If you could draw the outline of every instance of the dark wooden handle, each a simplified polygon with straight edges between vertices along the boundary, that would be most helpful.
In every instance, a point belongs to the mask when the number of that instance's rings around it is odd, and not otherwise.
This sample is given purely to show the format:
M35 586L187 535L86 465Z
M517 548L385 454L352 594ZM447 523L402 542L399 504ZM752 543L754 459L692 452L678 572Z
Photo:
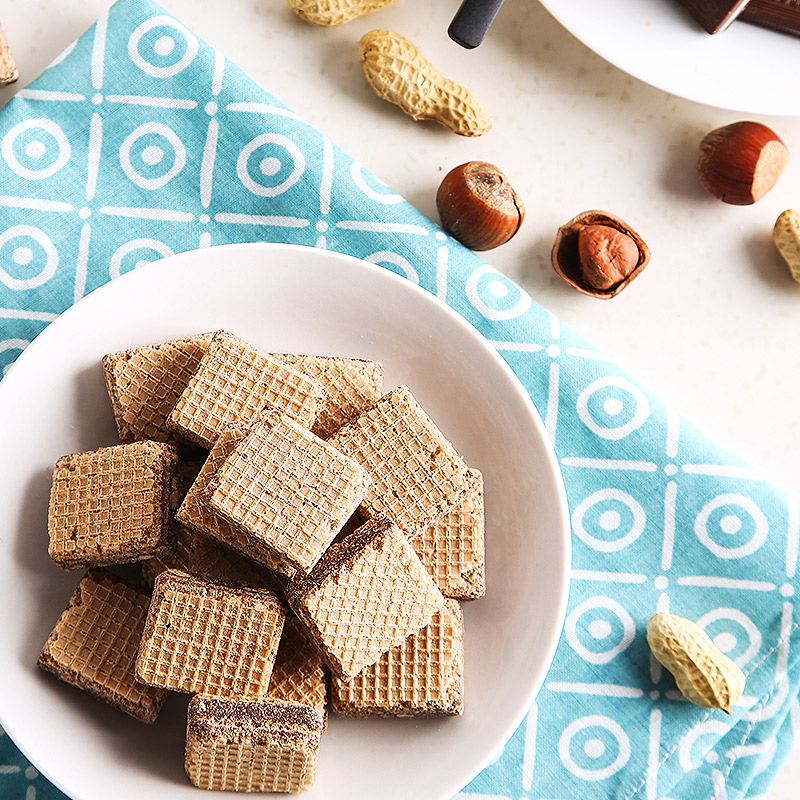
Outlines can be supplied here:
M464 0L449 26L448 31L449 37L462 46L469 49L477 47L483 40L504 1L505 0Z

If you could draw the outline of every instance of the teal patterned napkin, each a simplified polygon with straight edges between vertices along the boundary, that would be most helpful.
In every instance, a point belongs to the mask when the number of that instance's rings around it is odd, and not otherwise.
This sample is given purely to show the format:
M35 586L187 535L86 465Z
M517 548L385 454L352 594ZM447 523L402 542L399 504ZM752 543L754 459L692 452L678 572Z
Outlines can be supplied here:
M790 747L800 711L797 700L800 671L794 637L799 521L797 501L715 446L536 303L516 285L461 246L208 45L149 0L122 0L0 113L0 369L4 369L49 322L91 290L140 264L186 250L231 242L272 241L332 249L369 260L415 281L462 314L495 346L519 376L544 420L564 475L573 531L572 588L566 624L551 670L532 710L498 757L459 794L459 798L741 798L762 796ZM696 619L747 674L745 696L730 715L698 708L680 699L671 676L650 659L644 632L650 614L664 609ZM0 735L0 797L47 800L61 795Z

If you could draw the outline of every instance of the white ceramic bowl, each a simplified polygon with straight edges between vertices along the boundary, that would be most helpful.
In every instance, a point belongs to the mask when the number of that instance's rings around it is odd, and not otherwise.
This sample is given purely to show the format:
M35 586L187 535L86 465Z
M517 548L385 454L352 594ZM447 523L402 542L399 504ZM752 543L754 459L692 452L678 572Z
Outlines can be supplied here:
M465 604L465 714L459 718L416 720L332 720L322 739L316 784L304 797L337 800L449 798L486 764L518 726L544 679L562 627L569 580L569 523L561 476L543 426L526 393L506 364L472 327L433 296L388 271L356 259L311 248L248 243L188 252L141 268L93 292L49 326L20 357L0 384L0 671L0 723L40 771L75 800L198 799L182 770L186 697L171 695L158 721L149 727L36 669L37 654L80 577L55 567L48 558L46 516L52 465L60 455L115 443L115 430L102 378L101 359L105 353L223 327L265 349L374 358L385 363L387 389L404 382L472 467L485 474L487 518L487 597Z
M787 89L787 82L779 77L795 74L800 51L798 38L735 20L726 30L710 36L677 0L539 0L552 15L577 38L603 58L629 74L671 94L716 107L750 114L795 116L800 114L800 92Z

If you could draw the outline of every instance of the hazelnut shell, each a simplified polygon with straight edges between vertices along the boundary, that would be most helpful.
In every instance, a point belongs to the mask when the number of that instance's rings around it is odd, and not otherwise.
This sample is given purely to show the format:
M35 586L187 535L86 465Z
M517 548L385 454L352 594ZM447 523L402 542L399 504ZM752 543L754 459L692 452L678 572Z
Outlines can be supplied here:
M525 209L523 202L504 173L490 162L472 161L460 165L449 172L442 181L437 192L436 201L443 229L453 237L472 250L481 251L492 249L509 241L518 231L524 219Z
M740 121L713 130L703 138L698 149L696 168L699 180L706 190L724 202L735 205L747 205L755 203L773 188L789 160L789 152L785 144L773 130L764 124L753 121Z
M609 299L623 290L644 269L650 258L650 250L639 234L620 218L612 214L599 210L590 210L581 213L559 228L551 254L552 263L554 270L564 282L583 294L602 299ZM638 264L622 281L607 289L597 289L586 282L583 277L578 247L579 232L584 227L597 224L611 227L630 237L635 243L639 251Z

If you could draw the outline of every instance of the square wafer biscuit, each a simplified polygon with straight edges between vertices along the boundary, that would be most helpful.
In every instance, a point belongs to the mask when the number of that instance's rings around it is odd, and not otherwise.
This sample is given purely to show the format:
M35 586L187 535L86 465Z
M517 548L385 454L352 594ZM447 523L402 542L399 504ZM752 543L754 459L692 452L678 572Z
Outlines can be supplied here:
M328 684L329 673L319 653L309 638L302 623L293 615L289 615L286 620L267 694L266 699L305 704L314 708L326 719L327 718Z
M214 696L258 697L267 691L285 618L285 607L274 594L261 590L233 586L194 577L184 572L168 570L157 577L136 662L136 678L144 683L183 692L196 692Z
M266 409L275 407L308 429L314 422L325 393L320 383L282 361L260 351L243 340L224 331L219 331L214 336L206 353L170 415L169 424L182 435L209 450L223 430L231 423L249 425L259 420Z
M371 716L460 715L463 711L463 617L459 603L452 599L447 599L428 625L382 655L376 663L364 669L348 682L334 677L331 688L332 710L337 714L347 716Z
M484 512L482 475L478 470L469 469L469 489L462 501L411 540L412 547L445 596L463 600L476 599L485 595Z
M444 602L441 593L422 565L405 536L391 520L378 518L367 523L341 543L330 548L307 577L296 577L286 590L289 604L303 623L335 674L344 679L351 679L363 669L378 660L382 654L425 626Z
M208 504L210 493L210 485L222 465L233 453L247 435L248 429L242 426L232 425L224 430L211 450L207 459L186 495L176 513L176 519L181 523L201 533L209 536L234 549L243 555L264 565L278 574L290 576L294 573L295 569L257 539L250 537L217 515Z
M171 549L170 532L171 500L177 455L172 445L143 441L64 456L55 464L48 513L49 553L53 562L67 569L131 562L168 553Z
M167 419L207 350L213 334L207 333L108 354L103 358L104 376L121 444L146 439L176 443L179 437L167 425Z
M37 664L67 682L87 691L97 698L112 705L145 722L154 722L167 695L163 689L145 685L135 680L134 666L148 608L149 595L132 587L106 570L93 568L82 578L44 646Z
M297 569L306 572L310 570L365 496L369 479L357 463L285 415L273 410L265 414L261 422L254 427L220 468L210 487L209 505L218 514Z
M190 781L196 786L203 789L250 792L297 792L310 788L314 781L323 721L321 715L311 707L296 703L240 701L196 696L189 703L185 756L185 769Z
M411 538L459 502L467 487L467 466L451 445L405 387L401 386L381 398L374 406L340 429L328 441L335 447L356 460L370 476L371 482L361 508L366 517L388 516Z
M369 360L328 356L289 354L273 354L273 355L320 382L326 391L326 396L319 409L317 418L311 430L321 438L326 439L341 426L374 404L382 395L384 369L381 363Z

